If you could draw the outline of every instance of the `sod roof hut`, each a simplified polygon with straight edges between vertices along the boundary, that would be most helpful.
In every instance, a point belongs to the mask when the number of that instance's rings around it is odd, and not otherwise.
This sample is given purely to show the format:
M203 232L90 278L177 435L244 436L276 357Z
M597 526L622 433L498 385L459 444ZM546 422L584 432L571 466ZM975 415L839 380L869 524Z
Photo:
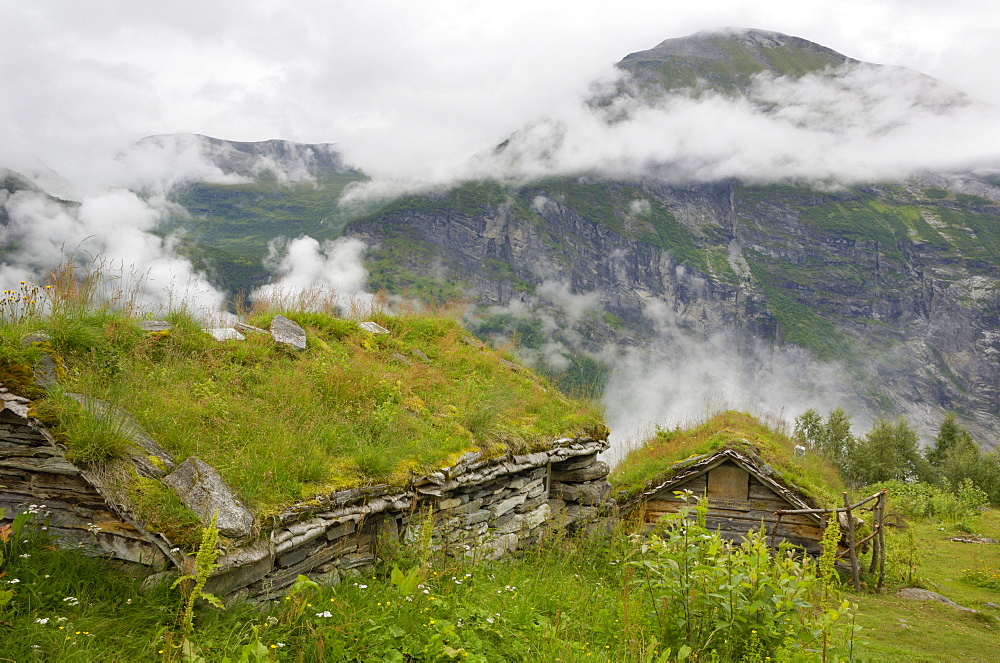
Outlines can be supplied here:
M674 491L690 491L696 496L704 498L708 508L707 525L728 539L739 540L751 530L759 530L763 523L772 546L784 541L803 548L811 554L819 554L824 525L822 517L814 514L778 516L775 511L817 508L816 504L806 495L788 484L762 460L750 451L727 448L712 453L696 456L676 464L660 477L660 481L627 504L623 511L641 516L645 523L653 524L666 514L678 512L686 497L677 495Z
M212 522L222 536L223 554L205 590L226 598L274 599L302 573L336 583L344 572L372 564L380 545L419 540L425 524L431 523L431 546L446 553L494 558L535 544L549 528L585 526L613 511L607 465L597 455L608 448L608 430L595 409L560 395L541 379L468 335L452 320L414 316L361 324L324 314L300 314L309 331L285 316L273 315L269 332L246 324L236 331L203 330L193 320L136 322L122 316L93 329L82 349L42 334L0 337L0 448L0 536L24 512L62 546L150 567L188 569L203 526ZM103 352L130 358L114 378L138 387L104 394ZM198 368L199 380L181 380L177 362Z

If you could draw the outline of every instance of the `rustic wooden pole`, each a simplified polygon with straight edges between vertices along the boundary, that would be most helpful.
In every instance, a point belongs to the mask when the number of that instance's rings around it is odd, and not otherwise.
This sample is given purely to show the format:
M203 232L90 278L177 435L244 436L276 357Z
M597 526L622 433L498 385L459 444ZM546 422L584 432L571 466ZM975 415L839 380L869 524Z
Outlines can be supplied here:
M885 574L885 544L884 531L885 515L888 498L888 493L884 491L879 503L879 546L880 550L879 573L877 584L878 591L882 590Z
M875 504L872 510L872 526L873 526L871 558L868 571L869 576L873 576L877 567L879 555L879 539L878 535L879 531L879 507L881 503L881 495L879 499Z
M857 555L854 521L850 502L847 493L843 492L844 505L847 516L848 524L848 546L854 586L855 590L860 590L859 565Z

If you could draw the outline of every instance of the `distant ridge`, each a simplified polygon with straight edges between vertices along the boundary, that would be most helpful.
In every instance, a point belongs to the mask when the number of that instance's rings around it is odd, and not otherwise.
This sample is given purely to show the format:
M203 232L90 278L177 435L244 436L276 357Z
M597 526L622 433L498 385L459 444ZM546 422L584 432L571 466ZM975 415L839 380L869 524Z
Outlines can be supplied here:
M197 134L177 134L152 135L139 141L135 147L140 150L161 150L165 152L178 154L192 150L226 174L255 179L268 172L282 179L300 180L325 175L355 173L353 169L346 167L340 153L334 144L305 144L279 139L251 142L225 140Z

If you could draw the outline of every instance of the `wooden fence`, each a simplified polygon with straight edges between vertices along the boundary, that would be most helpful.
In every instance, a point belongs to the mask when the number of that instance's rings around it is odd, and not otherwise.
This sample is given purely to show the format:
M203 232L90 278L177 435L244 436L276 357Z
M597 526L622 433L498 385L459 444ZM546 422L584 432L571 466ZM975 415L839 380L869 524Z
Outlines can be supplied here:
M878 569L877 589L881 592L885 574L885 545L884 528L886 507L888 496L888 490L882 490L877 493L854 504L850 503L847 493L843 493L844 507L829 509L812 509L780 510L773 512L779 517L771 533L776 532L783 515L810 514L845 513L847 522L847 550L837 555L838 559L848 554L851 567L855 591L860 589L860 567L858 551L861 546L870 541L872 542L872 551L869 574L874 574ZM873 512L873 532L859 541L857 536L854 513L863 506L873 502L875 504L865 509Z

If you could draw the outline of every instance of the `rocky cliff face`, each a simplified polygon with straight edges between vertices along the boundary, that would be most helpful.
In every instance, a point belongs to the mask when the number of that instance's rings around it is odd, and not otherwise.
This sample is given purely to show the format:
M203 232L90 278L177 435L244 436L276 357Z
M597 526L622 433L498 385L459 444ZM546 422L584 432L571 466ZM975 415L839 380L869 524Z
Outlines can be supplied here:
M374 277L395 288L422 286L417 276L452 284L479 304L481 332L517 339L545 361L553 339L562 345L567 362L575 350L614 365L607 346L640 348L651 353L681 353L721 335L739 356L757 348L795 345L809 350L809 372L824 363L836 363L871 415L906 414L929 436L945 411L955 410L988 446L996 443L1000 352L998 257L987 250L1000 238L1000 208L989 199L961 193L974 187L967 182L949 191L915 182L826 192L803 187L752 187L733 182L683 187L648 182L628 183L575 179L506 189L492 184L468 185L444 198L403 200L392 210L352 225L349 232L372 244ZM975 191L992 191L988 182L977 181Z

